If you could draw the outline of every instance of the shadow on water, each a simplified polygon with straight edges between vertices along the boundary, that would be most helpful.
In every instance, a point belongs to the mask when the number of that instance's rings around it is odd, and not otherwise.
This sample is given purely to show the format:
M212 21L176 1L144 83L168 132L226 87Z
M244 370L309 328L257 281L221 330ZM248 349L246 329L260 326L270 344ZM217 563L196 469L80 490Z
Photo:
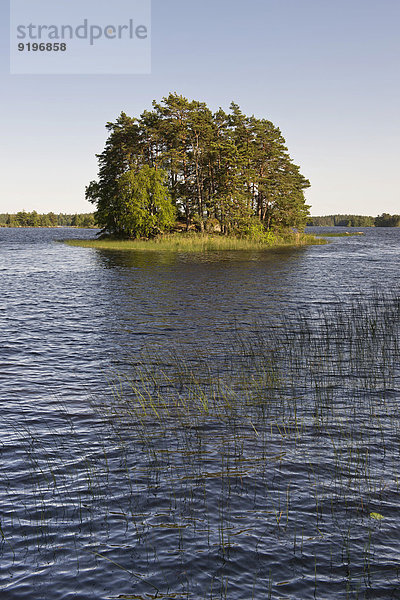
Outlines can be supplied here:
M209 252L199 256L191 254L95 251L95 255L100 270L103 274L102 291L112 309L110 317L115 324L113 329L126 334L120 337L121 342L120 355L126 356L146 346L167 346L169 350L179 349L188 357L196 356L202 347L204 354L222 352L227 338L235 328L250 328L258 315L278 314L280 310L274 301L285 295L302 250L269 252Z
M141 251L118 251L95 249L96 254L105 266L109 268L121 267L128 268L152 268L157 266L180 265L186 263L192 264L194 266L205 264L214 263L232 265L247 263L253 261L261 261L264 263L272 263L278 260L280 262L291 259L306 251L307 247L301 247L297 248L287 248L263 250L242 251L234 250L198 252L177 252L169 251L159 252L153 251L149 252Z

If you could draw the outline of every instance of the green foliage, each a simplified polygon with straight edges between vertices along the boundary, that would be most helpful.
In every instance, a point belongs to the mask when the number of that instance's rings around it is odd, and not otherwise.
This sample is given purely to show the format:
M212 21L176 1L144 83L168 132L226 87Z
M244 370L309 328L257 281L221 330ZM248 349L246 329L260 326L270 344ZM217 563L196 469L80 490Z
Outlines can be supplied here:
M45 214L38 214L36 211L30 212L21 211L15 214L0 214L0 227L66 227L95 228L96 224L93 213L69 215L60 213L58 215L52 212Z
M400 215L392 215L385 213L377 217L358 215L334 215L311 217L307 218L307 225L316 226L325 226L364 227L400 227Z
M400 227L400 215L392 215L385 213L382 214L375 219L375 226L380 227Z
M205 103L188 99L172 93L159 103L153 101L153 111L144 111L139 118L130 118L123 111L115 122L106 124L109 134L104 151L99 155L99 181L92 181L86 189L86 198L96 205L96 218L104 232L118 236L141 230L152 231L151 218L149 227L132 223L132 217L126 207L132 184L125 173L131 172L138 173L145 166L166 172L169 193L180 217L186 224L187 230L194 223L203 233L207 228L207 221L218 222L220 231L224 234L238 233L246 229L248 220L256 217L267 231L275 226L305 228L309 207L305 204L304 191L310 185L290 158L281 133L270 121L244 115L236 104L232 103L229 114L220 109L214 115Z
M141 237L149 238L173 226L175 219L175 211L165 183L166 177L166 172L145 165L137 171L130 170L119 177L117 182L120 213L118 217L119 232L124 231L126 237L136 238Z
M332 226L355 227L369 227L375 225L375 221L374 217L370 216L356 215L332 215L317 217L310 217L307 221L307 225L322 226L327 226L332 227Z
M258 243L261 243L269 245L273 244L275 240L275 236L271 230L266 230L263 224L260 220L255 217L250 218L239 221L236 233L240 235L241 237L245 237Z
M113 250L155 252L162 253L164 259L167 252L174 252L195 253L221 251L265 250L266 246L273 247L288 246L292 247L312 244L317 245L326 243L325 241L310 234L288 232L281 236L269 230L261 240L257 240L246 237L215 235L192 232L185 232L161 235L151 239L117 239L113 237L103 237L99 239L77 240L65 240L68 245L81 247Z
M92 228L96 226L95 221L94 215L92 214L75 214L72 218L71 222L71 226L82 228Z

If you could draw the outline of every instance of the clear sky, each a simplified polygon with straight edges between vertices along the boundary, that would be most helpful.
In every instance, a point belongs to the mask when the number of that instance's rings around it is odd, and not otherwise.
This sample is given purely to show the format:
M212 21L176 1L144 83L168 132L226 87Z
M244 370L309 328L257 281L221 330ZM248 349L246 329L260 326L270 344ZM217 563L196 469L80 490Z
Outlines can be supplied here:
M292 157L313 184L306 197L314 215L341 213L363 214L400 213L400 170L399 165L400 117L400 0L152 0L152 70L150 75L9 75L9 9L7 0L0 0L1 149L0 212L15 212L22 209L43 212L90 212L94 207L84 200L84 186L98 174L95 154L103 149L106 137L105 122L114 120L122 110L134 117L172 91L207 102L212 109L228 108L231 101L237 102L245 113L267 118L281 129Z

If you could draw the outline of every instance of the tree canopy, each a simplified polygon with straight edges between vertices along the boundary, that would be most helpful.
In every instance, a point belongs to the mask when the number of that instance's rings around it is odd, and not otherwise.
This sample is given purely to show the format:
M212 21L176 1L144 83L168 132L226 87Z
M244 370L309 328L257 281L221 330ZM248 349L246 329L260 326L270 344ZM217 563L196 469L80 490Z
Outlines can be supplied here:
M375 225L375 221L374 217L370 216L358 215L352 215L336 214L338 215L317 216L313 217L309 217L307 224L317 226L330 226L359 227L367 227Z
M221 109L214 113L202 102L187 99L174 92L160 102L153 101L152 111L146 110L138 117L133 118L122 112L116 121L105 124L109 134L103 153L98 155L99 165L98 180L90 183L86 190L86 198L97 206L96 219L102 229L110 234L146 237L170 227L173 211L189 226L194 223L203 231L211 221L219 223L219 231L226 234L240 232L256 221L265 229L292 227L303 229L307 221L308 207L305 202L304 191L310 184L290 157L280 130L267 120L244 115L237 104L231 103L229 114ZM150 181L157 185L157 200L155 204L140 196L140 187ZM139 207L141 211L150 211L149 226L142 227L144 216L137 220ZM133 219L133 206L137 214Z
M396 215L392 215L385 213L383 213L383 214L375 218L375 226L382 227L400 227L400 215L394 214Z
M151 237L155 234L163 231L173 225L175 218L175 212L165 182L167 176L163 170L157 170L145 165L138 170L129 170L118 177L117 183L118 197L120 202L119 209L119 230L124 232L129 237Z

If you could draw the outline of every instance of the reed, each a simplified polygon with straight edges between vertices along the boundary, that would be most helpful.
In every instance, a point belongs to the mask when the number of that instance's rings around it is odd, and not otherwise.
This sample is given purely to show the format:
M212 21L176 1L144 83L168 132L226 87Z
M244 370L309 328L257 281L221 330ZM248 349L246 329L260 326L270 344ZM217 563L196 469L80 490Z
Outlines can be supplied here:
M95 445L75 429L74 414L63 414L64 429L39 436L33 432L21 431L21 444L26 450L32 476L26 495L35 497L36 511L26 508L26 522L31 522L38 542L33 552L57 548L63 528L87 532L76 550L79 561L88 552L100 562L101 569L116 568L130 590L119 597L145 597L157 590L158 597L216 598L323 597L350 598L381 589L388 595L399 587L397 564L388 564L384 538L397 528L398 465L400 425L398 405L400 299L375 293L368 301L357 297L298 314L275 325L258 323L250 334L233 333L226 346L232 349L220 360L188 360L183 356L149 352L114 376L104 397L93 398L93 428L97 428L99 442ZM4 514L1 525L4 539L12 541L22 530ZM19 494L10 487L7 493L15 505ZM134 550L135 568L128 562ZM164 575L174 565L171 576Z
M179 233L160 236L149 240L131 240L109 239L77 240L64 240L68 245L73 246L121 251L180 252L192 252L197 253L219 251L244 251L261 250L285 247L294 247L315 244L321 244L325 242L311 234L290 233L280 234L275 234L264 240L255 240L250 238L229 236L188 233Z

